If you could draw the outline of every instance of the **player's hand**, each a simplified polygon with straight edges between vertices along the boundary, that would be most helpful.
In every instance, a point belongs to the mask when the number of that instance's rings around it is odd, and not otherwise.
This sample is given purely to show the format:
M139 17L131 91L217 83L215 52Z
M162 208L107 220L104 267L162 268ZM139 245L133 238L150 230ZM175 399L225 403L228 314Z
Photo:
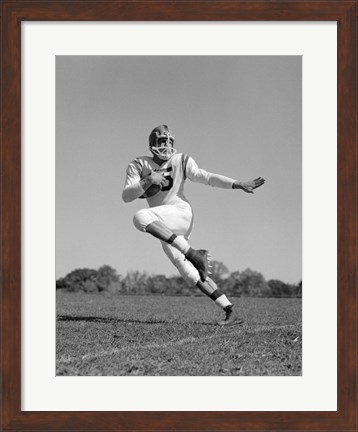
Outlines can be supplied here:
M265 183L265 179L264 179L260 177L251 181L243 182L235 182L233 186L234 189L240 189L247 193L254 193L253 190L261 186Z
M163 186L165 182L164 172L160 172L152 171L148 177L151 182L151 184L155 184L158 185Z

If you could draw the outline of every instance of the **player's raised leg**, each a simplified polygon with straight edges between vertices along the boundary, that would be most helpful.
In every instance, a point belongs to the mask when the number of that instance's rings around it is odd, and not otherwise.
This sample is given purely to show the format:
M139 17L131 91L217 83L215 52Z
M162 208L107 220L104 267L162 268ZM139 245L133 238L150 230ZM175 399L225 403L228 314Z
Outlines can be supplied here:
M190 246L188 242L183 236L179 236L175 234L165 225L162 222L156 221L149 224L146 228L146 232L150 233L155 237L171 245L180 251L184 255L187 260L191 262L198 271L201 279L204 283L207 277L209 269L209 256L207 250L195 250Z
M190 261L198 271L201 279L204 283L208 275L209 269L209 255L207 250L196 250L192 248L186 239L182 236L174 234L172 230L164 223L158 220L158 215L156 214L156 210L150 209L142 209L136 213L133 220L136 227L140 230L148 233L160 240L172 246L182 253L188 261Z

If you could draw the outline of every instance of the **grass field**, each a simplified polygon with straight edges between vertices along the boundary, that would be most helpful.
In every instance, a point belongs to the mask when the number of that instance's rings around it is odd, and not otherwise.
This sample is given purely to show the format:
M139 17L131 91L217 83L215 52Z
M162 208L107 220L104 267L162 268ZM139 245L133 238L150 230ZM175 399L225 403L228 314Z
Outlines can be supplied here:
M301 375L302 328L301 323L301 299L245 298L233 299L237 311L244 320L243 326L221 327L214 324L222 315L221 310L205 297L189 297L131 296L59 293L57 295L57 330L56 343L57 375L119 375L208 376L239 375L243 376L262 375L280 376L285 375Z

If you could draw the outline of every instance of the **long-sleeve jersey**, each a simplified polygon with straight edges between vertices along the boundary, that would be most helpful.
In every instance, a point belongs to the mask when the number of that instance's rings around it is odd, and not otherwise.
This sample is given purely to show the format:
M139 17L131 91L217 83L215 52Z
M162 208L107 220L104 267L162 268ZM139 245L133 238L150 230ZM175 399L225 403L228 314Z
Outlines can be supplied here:
M215 187L227 189L231 189L235 180L221 175L208 172L198 167L198 166L192 157L181 153L177 153L161 165L156 164L151 157L143 156L137 158L129 164L126 173L126 178L122 196L125 202L129 202L139 197L144 191L140 183L143 178L149 175L151 171L164 172L166 181L160 192L152 197L147 198L149 207L170 204L181 204L183 201L188 202L184 195L184 183L187 178L192 181Z

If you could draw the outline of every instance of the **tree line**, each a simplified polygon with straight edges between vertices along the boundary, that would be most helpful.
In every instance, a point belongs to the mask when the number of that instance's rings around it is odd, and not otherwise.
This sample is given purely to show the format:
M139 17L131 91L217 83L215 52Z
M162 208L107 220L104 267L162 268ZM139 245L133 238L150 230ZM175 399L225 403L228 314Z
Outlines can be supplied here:
M104 292L128 295L147 295L151 294L164 295L182 295L186 296L197 295L202 295L200 291L187 285L185 281L179 276L168 277L163 275L151 275L144 272L130 271L123 275L118 274L116 270L105 264L97 270L87 268L77 269L56 281L56 289L68 292L100 293ZM218 261L212 261L212 272L211 277L225 294L232 296L259 297L302 297L302 281L296 284L289 284L277 279L271 279L267 281L261 273L248 268L242 271L230 272L224 264Z

